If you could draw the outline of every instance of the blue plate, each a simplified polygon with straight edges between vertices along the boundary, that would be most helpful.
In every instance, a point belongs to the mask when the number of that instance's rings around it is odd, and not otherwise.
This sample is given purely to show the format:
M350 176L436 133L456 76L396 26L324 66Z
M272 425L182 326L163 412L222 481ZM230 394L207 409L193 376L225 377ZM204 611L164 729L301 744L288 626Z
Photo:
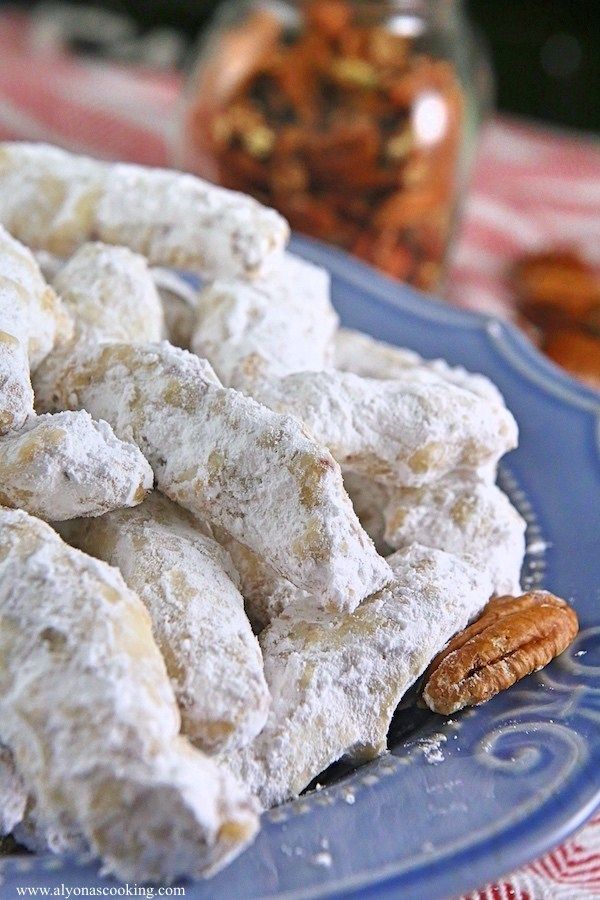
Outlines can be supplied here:
M476 888L550 849L583 823L600 803L600 395L581 387L540 356L517 331L494 320L448 308L375 274L371 269L321 245L296 238L294 251L329 269L333 277L334 299L345 325L358 328L387 341L416 349L426 357L441 357L492 377L504 394L521 428L520 448L505 458L501 483L528 522L529 550L524 573L526 585L543 585L574 602L583 628L575 644L545 670L523 681L485 706L458 715L451 721L415 709L399 712L392 727L391 754L352 772L332 771L325 787L264 815L262 831L253 847L211 882L186 885L187 900L262 897L306 898L355 893L433 900ZM13 897L17 885L113 886L117 883L99 877L94 863L50 857L7 857L2 864L0 895Z

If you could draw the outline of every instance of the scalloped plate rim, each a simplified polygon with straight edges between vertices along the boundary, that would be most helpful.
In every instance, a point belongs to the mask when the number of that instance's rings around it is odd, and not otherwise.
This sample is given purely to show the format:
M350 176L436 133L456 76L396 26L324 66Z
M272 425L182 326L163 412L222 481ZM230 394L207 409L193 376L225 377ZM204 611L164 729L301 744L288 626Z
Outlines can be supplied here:
M600 392L578 381L542 353L515 324L484 313L451 306L436 298L411 286L397 281L364 262L339 249L330 247L322 242L305 236L294 235L290 247L294 251L329 270L337 271L345 280L351 272L352 280L362 285L371 293L375 293L377 301L421 319L460 328L468 327L500 334L518 349L544 377L546 390L553 393L559 390L561 398L600 414ZM523 374L532 378L531 369L518 369ZM502 356L506 362L515 362ZM569 393L565 394L560 388L566 389Z

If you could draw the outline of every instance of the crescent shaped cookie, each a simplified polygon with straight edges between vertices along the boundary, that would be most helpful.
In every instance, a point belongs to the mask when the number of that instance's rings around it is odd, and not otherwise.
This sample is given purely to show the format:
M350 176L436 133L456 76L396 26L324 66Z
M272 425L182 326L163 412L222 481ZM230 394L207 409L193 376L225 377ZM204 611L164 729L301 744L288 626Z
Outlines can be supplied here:
M149 617L141 601L127 588L118 571L67 546L49 526L23 512L0 509L0 742L12 752L16 767L35 802L40 828L79 831L107 869L127 881L170 881L185 876L198 877L219 868L251 840L258 826L253 802L230 774L178 736L180 719L164 663L152 638Z
M404 488L391 491L388 503L384 505L385 539L390 546L399 548L416 541L449 552L466 559L490 574L494 593L516 595L521 594L520 575L525 552L525 522L502 491L493 483L482 479L477 473L458 472L422 488Z
M227 757L227 762L244 780L266 808L298 795L318 774L344 755L357 762L372 758L385 750L387 730L397 704L440 649L484 607L492 590L488 577L454 556L415 544L389 558L395 578L393 583L364 601L353 614L325 615L304 602L289 605L260 636L265 662L265 674L273 697L266 726L252 745Z
M53 290L47 284L31 251L16 240L0 224L0 435L23 426L27 418L33 414L33 395L29 373L37 367L58 341L69 340L72 332L70 319Z
M276 412L292 414L303 422L318 441L327 447L340 464L386 486L418 486L430 483L459 467L476 468L494 465L503 454L517 445L517 423L504 405L500 405L429 373L431 378L426 381L394 380L378 380L337 371L293 373L283 378L256 379L249 390L253 397Z
M315 441L295 418L277 414L235 390L223 388L207 362L164 343L140 346L117 344L82 348L78 355L44 367L43 377L36 378L36 395L43 409L86 408L93 416L107 420L121 439L135 442L152 466L161 491L194 514L218 526L260 556L288 580L319 598L324 607L349 609L390 580L392 574L359 523L343 485L341 470L327 450Z
M199 295L197 320L191 346L200 357L207 358L225 385L243 389L248 380L269 375L280 376L299 371L323 369L331 365L333 358L333 339L339 321L330 301L330 279L326 271L288 253L267 277L250 282L239 279L220 279L208 285Z
M155 491L142 505L130 510L120 510L93 520L76 520L61 528L61 533L72 545L119 568L128 586L137 593L150 614L154 637L165 661L181 714L183 732L195 745L210 753L242 746L254 738L266 721L270 698L264 677L261 651L245 614L243 599L236 586L237 574L227 553L215 540L201 532L192 516Z
M111 510L140 504L153 485L153 471L138 448L131 443L119 440L106 422L95 422L86 411L78 411L33 417L19 430L0 438L0 504L20 508L45 520L61 521L81 516L99 516Z
M124 247L114 247L97 242L83 245L59 271L53 281L53 285L73 319L75 330L74 340L78 343L84 340L113 341L140 343L159 340L163 337L164 323L162 305L152 275L144 258Z
M192 271L212 277L222 273L253 277L260 274L282 250L289 236L289 227L280 215L247 196L218 187L193 176L170 170L149 168L133 164L107 163L74 154L46 144L0 142L0 222L28 246L67 258L82 244L94 239L125 246L147 257L152 264Z

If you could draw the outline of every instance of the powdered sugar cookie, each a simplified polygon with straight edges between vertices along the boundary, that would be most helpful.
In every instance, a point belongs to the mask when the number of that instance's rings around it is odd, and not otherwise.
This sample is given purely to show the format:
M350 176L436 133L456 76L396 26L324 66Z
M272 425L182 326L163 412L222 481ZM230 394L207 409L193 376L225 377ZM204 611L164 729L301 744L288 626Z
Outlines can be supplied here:
M59 340L67 340L71 335L71 322L62 305L51 288L46 283L30 250L16 240L0 224L0 435L21 427L33 412L33 396L29 371L36 368Z
M213 538L201 533L192 516L155 491L136 510L121 510L94 520L76 520L61 528L61 534L74 546L119 568L128 586L137 593L150 614L154 637L165 661L181 714L183 733L197 746L210 753L246 744L262 729L266 719L270 698L264 677L261 652L244 611L243 599L236 586L237 574L227 553Z
M363 602L354 613L329 616L304 603L289 605L260 637L265 663L265 673L273 698L266 726L252 745L231 755L227 762L239 774L267 808L298 794L321 772L345 754L357 762L372 758L386 749L386 737L392 715L402 696L421 674L438 651L483 608L492 589L488 577L452 555L415 545L389 557L395 578L392 584Z
M248 380L268 375L279 376L298 371L323 369L331 365L333 358L333 339L339 321L330 301L330 280L327 271L287 253L275 270L266 277L249 282L238 279L220 279L208 285L199 295L197 320L191 346L198 355L208 359L224 384L242 389Z
M317 443L293 417L279 415L238 392L221 386L209 363L164 343L141 346L119 344L82 348L74 356L44 367L43 377L36 379L36 394L43 409L84 408L110 423L119 437L136 443L153 468L158 486L171 499L225 531L254 552L288 580L317 597L323 606L335 609L354 609L363 598L390 581L391 571L361 527L344 490L340 468L326 449Z
M500 489L492 482L484 480L475 472L456 472L425 487L397 489L391 491L389 501L384 510L385 522L385 540L394 548L403 547L416 541L468 559L475 565L490 574L494 594L520 595L520 574L525 552L525 522Z
M102 857L106 868L125 880L168 882L185 875L197 877L219 868L250 841L258 826L253 802L229 774L178 736L179 716L162 658L152 638L147 610L114 569L65 545L50 527L20 511L0 510L0 617L5 624L0 630L0 741L11 751L17 768L37 806L37 818L44 828L81 832L93 851Z
M517 423L504 405L494 403L438 377L432 372L428 381L396 380L376 380L338 371L294 373L280 379L258 379L251 385L251 393L258 401L278 412L292 414L302 421L318 441L327 447L340 464L386 486L418 486L432 482L459 467L475 468L495 464L501 456L517 444Z
M129 247L147 257L153 265L171 266L212 276L222 273L254 277L267 268L272 258L281 252L288 238L290 228L281 216L247 196L215 186L190 175L163 169L153 169L131 164L107 163L74 154L46 144L0 143L0 221L17 237L36 250L45 250L66 259L82 244L93 239Z
M152 470L136 445L118 440L107 422L95 422L86 411L78 411L33 417L19 430L0 438L0 504L20 508L43 519L59 521L82 516L98 516L110 510L140 504L154 483Z

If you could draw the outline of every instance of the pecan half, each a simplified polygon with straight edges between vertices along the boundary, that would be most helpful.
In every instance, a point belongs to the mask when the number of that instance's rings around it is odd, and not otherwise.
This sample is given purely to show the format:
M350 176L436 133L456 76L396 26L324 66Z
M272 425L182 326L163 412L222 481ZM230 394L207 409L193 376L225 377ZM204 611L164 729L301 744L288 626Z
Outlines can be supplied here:
M582 330L576 331L569 328L557 328L547 332L544 339L543 348L547 356L566 369L581 381L596 389L600 389L600 334L595 335Z
M563 249L559 247L552 247L545 251L523 255L512 270L512 283L524 314L540 325L540 319L550 318L553 322L558 315L576 321L584 318L589 309L600 302L600 281L597 270L581 256L577 249Z
M464 707L481 704L527 675L542 668L567 648L578 632L578 619L573 609L563 600L545 591L533 591L518 597L498 597L490 601L479 619L454 638L433 661L427 673L423 699L429 708L440 714L449 715Z

